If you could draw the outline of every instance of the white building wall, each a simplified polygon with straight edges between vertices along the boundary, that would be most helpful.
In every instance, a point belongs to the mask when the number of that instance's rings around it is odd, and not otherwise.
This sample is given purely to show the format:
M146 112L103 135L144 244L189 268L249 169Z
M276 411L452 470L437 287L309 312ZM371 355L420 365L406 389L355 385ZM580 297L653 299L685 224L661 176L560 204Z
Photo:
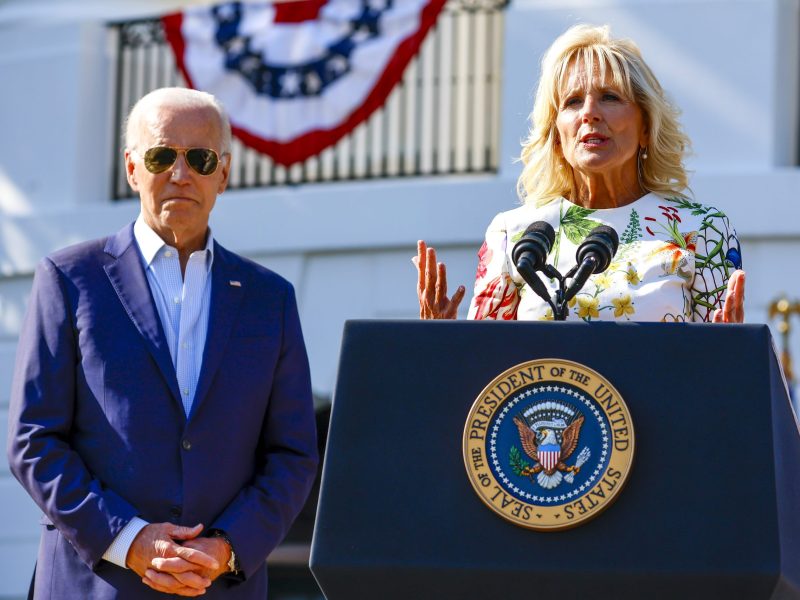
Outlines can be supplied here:
M414 268L410 262L418 237L436 246L448 266L452 290L461 282L470 288L483 231L495 213L514 206L519 140L524 136L541 52L568 26L579 21L610 24L615 34L633 37L667 90L683 110L683 122L694 143L692 186L699 201L719 206L729 214L740 235L748 277L746 306L748 322L766 322L768 303L780 294L800 299L800 207L794 198L800 188L800 171L796 167L798 95L798 0L516 0L507 8L500 173L492 175L359 182L227 192L219 201L211 222L217 238L230 249L249 256L283 274L296 285L316 393L327 396L333 390L342 324L348 318L412 318L417 315ZM14 351L34 266L41 256L66 244L111 233L136 217L135 202L110 202L111 95L111 61L103 22L84 9L75 20L20 20L26 3L11 1L0 12L0 130L4 135L0 150L0 432L4 441ZM22 598L35 557L38 512L9 474L4 456L0 461L0 598ZM795 334L792 351L800 362L800 335ZM42 15L41 2L25 0ZM59 12L66 3L53 0Z

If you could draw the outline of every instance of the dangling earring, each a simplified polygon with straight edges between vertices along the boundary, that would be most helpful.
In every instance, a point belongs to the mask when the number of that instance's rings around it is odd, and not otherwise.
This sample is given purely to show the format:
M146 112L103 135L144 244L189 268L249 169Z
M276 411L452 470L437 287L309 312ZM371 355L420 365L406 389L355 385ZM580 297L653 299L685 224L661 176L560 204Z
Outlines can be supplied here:
M646 147L641 147L637 155L637 174L639 186L643 190L647 189L644 184L643 169L643 161L647 159L647 151Z

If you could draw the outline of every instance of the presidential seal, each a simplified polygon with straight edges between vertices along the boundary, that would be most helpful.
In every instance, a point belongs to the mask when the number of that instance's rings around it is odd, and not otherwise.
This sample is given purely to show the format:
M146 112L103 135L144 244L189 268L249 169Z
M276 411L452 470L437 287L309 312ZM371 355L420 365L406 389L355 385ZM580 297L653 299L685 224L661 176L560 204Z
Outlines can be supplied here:
M556 530L570 528L594 518L612 503L623 487L630 470L634 453L634 429L627 406L615 388L598 373L578 363L557 359L541 359L520 364L499 375L483 390L474 403L467 419L463 437L463 457L471 484L482 501L500 516L520 526L538 530Z

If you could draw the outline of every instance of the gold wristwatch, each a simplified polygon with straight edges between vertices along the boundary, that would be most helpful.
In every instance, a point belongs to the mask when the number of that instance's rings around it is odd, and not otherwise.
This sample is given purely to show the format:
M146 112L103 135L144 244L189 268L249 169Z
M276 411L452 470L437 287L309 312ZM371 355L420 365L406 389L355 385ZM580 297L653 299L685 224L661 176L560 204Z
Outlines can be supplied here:
M210 532L211 537L218 537L224 540L228 545L230 549L230 557L227 563L228 572L235 574L238 574L239 568L237 558L231 542L226 533L223 530L215 529Z

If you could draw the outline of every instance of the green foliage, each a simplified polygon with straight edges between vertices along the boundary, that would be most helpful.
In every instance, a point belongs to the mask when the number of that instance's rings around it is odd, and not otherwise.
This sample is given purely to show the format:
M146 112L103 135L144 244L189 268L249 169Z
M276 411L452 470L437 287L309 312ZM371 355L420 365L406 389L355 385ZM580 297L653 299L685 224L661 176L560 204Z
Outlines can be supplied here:
M524 473L522 471L530 468L530 464L523 460L521 453L516 446L512 446L509 453L509 463L514 474L520 476Z
M620 238L621 244L630 244L636 241L642 237L642 231L639 216L635 209L632 208L629 223Z
M675 197L670 197L665 199L675 205L680 209L684 209L691 210L691 214L696 216L708 213L711 209L699 203L689 201L688 199Z
M565 236L574 244L580 244L591 231L601 223L590 218L586 218L596 210L575 206L571 206L561 220L561 229Z
M557 266L560 249L561 237L562 233L574 244L579 245L591 231L601 223L587 217L596 211L595 210L577 206L570 204L569 208L560 217L559 229L556 233L555 243L551 253L554 257L552 263Z

